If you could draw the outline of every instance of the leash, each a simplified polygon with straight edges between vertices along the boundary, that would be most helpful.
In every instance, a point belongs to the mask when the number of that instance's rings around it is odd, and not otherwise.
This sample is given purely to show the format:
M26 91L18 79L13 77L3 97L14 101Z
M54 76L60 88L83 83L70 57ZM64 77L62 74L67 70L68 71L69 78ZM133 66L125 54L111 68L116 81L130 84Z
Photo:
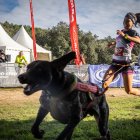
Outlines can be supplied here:
M102 79L102 83L106 83L104 82L111 78L111 76L116 74L118 72L126 66L123 66L120 68L109 76L109 77L103 80Z
M104 84L107 80L111 78L112 75L114 75L124 68L124 67L131 66L135 65L135 62L133 62L129 64L123 64L125 65L121 64L117 64L115 63L111 65L114 65L121 66L118 70L113 73L107 78L103 80L102 79L102 84ZM106 86L108 86L107 84Z

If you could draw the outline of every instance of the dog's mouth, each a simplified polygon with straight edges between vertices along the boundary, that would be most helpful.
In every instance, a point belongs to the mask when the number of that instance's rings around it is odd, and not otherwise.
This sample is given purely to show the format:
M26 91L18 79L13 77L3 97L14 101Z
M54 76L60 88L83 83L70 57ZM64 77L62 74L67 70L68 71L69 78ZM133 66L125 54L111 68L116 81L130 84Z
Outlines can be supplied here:
M30 95L34 93L35 92L39 91L40 90L39 85L40 84L33 84L35 85L31 84L27 84L24 88L24 94L26 95Z

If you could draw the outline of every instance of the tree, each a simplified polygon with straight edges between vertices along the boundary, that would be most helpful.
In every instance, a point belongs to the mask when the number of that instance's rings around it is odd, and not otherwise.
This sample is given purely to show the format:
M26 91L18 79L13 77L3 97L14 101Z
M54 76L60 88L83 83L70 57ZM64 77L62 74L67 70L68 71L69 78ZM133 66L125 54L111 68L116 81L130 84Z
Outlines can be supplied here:
M58 26L51 28L53 29L48 30L47 36L46 38L48 46L52 52L54 54L52 55L56 57L56 58L61 56L66 53L70 50L70 46L69 31L69 27L66 23L62 22L61 22L56 25Z

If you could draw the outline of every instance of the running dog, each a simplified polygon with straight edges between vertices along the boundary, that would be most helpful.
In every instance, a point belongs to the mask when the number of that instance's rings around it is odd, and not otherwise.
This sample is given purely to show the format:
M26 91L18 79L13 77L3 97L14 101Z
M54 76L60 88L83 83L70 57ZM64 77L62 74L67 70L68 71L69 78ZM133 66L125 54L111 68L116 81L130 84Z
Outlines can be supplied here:
M38 60L31 63L27 66L27 71L24 73L18 76L18 78L21 84L27 84L25 88L24 89L24 94L29 95L33 94L37 91L42 90L42 93L40 97L40 102L41 104L35 121L31 129L31 131L35 138L42 138L44 133L44 131L39 129L39 126L46 115L50 112L51 116L55 119L64 124L67 124L63 131L57 136L56 140L71 140L74 129L81 120L85 118L88 114L95 117L96 120L98 124L100 134L101 134L102 139L106 140L110 140L110 135L108 127L109 108L104 94L100 96L98 96L94 94L90 94L90 97L88 92L81 91L77 89L76 88L75 84L76 86L77 81L82 83L82 81L72 74L64 71L64 69L68 63L72 60L76 58L76 56L75 52L71 52L51 62Z

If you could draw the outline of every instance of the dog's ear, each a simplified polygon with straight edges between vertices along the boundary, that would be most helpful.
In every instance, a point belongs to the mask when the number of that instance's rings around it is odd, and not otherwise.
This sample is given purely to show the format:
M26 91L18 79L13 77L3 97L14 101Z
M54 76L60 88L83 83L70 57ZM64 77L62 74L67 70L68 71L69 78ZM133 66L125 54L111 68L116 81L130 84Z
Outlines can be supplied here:
M58 69L59 70L63 70L66 66L71 60L76 59L76 53L73 51L69 53L51 62L53 66L54 67Z

